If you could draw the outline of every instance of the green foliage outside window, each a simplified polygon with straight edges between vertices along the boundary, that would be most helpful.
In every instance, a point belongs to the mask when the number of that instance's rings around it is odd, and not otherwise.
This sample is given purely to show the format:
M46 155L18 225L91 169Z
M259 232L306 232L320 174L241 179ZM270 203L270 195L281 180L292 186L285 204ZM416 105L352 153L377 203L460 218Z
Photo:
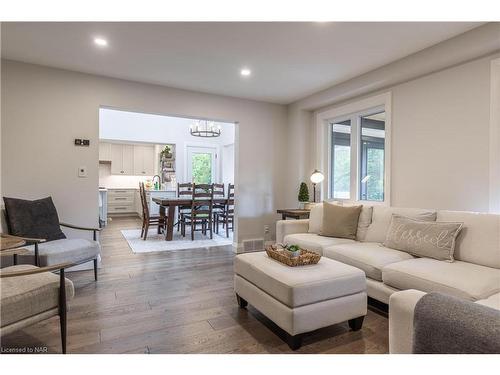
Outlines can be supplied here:
M208 184L212 183L212 167L211 162L212 164L212 159L211 154L205 153L197 153L192 155L192 172L193 182L196 184Z
M384 201L384 149L370 148L367 151L367 173L370 177L366 183L366 199L372 201Z
M350 146L334 145L334 164L333 168L334 174L333 188L334 192L333 197L336 198L349 198L350 188Z

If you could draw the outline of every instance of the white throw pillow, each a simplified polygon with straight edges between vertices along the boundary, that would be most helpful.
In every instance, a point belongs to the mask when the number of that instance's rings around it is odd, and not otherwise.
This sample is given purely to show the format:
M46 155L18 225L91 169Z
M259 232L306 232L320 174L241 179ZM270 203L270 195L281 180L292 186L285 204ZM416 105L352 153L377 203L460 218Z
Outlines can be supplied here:
M322 226L323 216L323 205L322 203L318 203L312 205L309 217L309 227L308 232L311 233L319 234L321 230Z
M310 233L319 234L321 231L323 223L323 203L312 203L311 211L309 218L309 228L308 232ZM327 201L333 204L342 205L340 201Z
M356 237L356 240L363 242L365 239L368 228L372 222L372 218L373 206L369 206L363 205L359 218ZM348 203L344 202L342 206L354 206L358 205L363 202L350 202Z

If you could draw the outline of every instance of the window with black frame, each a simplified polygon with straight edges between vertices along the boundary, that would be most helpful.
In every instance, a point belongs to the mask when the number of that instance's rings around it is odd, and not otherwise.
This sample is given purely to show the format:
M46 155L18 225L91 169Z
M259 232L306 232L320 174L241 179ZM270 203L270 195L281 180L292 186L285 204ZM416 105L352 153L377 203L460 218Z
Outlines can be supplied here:
M360 171L359 178L359 199L370 201L384 201L384 179L385 173L384 169L385 161L385 112L382 112L374 114L360 117L360 123L361 133L360 137L359 164Z
M330 197L337 199L350 199L350 187L351 165L351 159L350 155L351 151L351 119L337 122L331 124L331 164Z

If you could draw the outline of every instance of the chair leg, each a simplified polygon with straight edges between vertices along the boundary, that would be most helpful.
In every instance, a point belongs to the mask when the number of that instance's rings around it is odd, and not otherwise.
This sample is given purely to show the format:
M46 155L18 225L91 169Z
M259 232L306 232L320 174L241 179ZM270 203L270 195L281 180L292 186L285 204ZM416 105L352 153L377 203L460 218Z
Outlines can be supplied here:
M208 224L210 235L210 239L213 239L213 229L212 216L210 216L209 219L209 226Z
M146 222L145 228L145 232L144 235L143 240L146 240L148 234L149 226L149 222Z
M64 354L66 354L66 333L67 323L66 308L67 310L66 301L65 276L64 269L60 269L60 277L59 300L59 307L60 329L61 336L62 352Z
M229 235L229 215L226 215L225 226L226 232L226 236L228 239Z
M98 281L98 267L97 269L98 263L98 259L97 257L93 260L94 270L94 275L95 281Z
M194 241L194 236L195 222L192 220L191 221L191 240ZM194 218L190 218L192 219Z

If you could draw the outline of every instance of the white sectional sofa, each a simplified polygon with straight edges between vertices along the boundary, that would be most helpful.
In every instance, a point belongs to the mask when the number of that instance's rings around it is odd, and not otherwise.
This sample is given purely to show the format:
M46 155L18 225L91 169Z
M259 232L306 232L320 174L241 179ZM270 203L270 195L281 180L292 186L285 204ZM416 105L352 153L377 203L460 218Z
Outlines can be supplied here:
M321 254L326 257L360 268L365 272L367 279L367 295L388 305L391 294L401 290L413 289L425 292L440 292L473 301L487 301L500 291L500 215L479 213L410 208L398 208L382 206L364 206L359 221L356 240L352 240L320 236L318 232L322 221L322 203L312 208L310 219L277 221L277 243L296 244ZM457 239L455 250L455 262L449 262L426 258L417 258L405 252L387 248L382 245L393 213L424 220L463 222L463 228Z

